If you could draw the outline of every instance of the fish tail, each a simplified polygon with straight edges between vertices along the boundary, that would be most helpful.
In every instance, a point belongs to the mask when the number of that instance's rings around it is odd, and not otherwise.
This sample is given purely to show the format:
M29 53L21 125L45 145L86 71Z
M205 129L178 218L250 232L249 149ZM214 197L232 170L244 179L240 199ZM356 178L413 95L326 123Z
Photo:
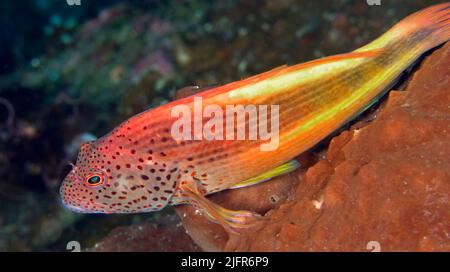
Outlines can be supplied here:
M355 51L364 51L389 47L391 45L400 43L404 44L417 54L425 52L443 43L447 42L450 38L450 2L447 2L429 7L414 13L405 18L392 27L392 28L379 38L373 42Z
M417 42L418 47L423 51L426 51L448 41L450 38L450 2L435 5L415 13L409 16L403 20L396 26L399 30L403 30L412 42Z

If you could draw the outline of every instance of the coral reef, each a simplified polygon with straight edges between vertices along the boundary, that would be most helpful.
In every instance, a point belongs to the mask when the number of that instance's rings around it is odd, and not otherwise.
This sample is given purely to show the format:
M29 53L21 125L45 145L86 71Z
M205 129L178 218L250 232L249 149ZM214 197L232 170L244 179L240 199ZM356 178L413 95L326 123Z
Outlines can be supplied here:
M221 227L196 214L193 208L186 206L177 208L184 225L192 237L204 250L251 251L366 251L369 242L376 242L382 251L450 251L450 212L448 208L450 191L450 122L449 115L450 95L448 88L450 81L448 70L450 66L450 42L428 57L408 82L399 87L402 91L395 90L390 92L387 102L372 121L363 120L333 138L326 151L312 167L255 187L227 191L211 196L213 200L228 208L253 210L265 214L263 223L255 228L243 231L242 235L229 237ZM268 200L272 194L279 195L280 202L274 208Z

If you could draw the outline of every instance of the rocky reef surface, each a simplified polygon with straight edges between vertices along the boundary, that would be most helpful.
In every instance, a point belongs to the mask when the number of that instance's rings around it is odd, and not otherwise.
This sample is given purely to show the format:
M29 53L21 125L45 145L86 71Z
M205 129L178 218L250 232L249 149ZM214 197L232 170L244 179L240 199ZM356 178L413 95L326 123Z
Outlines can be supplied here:
M166 216L156 223L151 223L147 222L135 224L128 226L123 226L113 229L107 236L97 243L87 251L96 252L152 252L156 251L161 252L195 252L201 250L186 233L183 227L174 213Z
M241 235L229 237L219 225L209 222L189 206L176 207L188 233L203 250L212 251L365 251L371 248L384 251L450 251L450 212L449 208L450 184L450 42L428 56L411 78L396 90L391 91L387 100L382 106L332 139L328 147L321 151L316 162L310 167L304 167L296 172L263 184L237 190L230 190L213 195L211 199L227 208L252 210L265 214L263 222L257 227L243 231ZM300 161L305 161L305 154Z

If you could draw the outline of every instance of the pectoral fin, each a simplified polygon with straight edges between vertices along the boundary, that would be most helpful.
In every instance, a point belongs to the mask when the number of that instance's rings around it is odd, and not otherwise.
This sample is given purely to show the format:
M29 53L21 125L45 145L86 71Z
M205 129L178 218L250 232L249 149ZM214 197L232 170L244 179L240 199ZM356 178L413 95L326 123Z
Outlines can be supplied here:
M288 162L270 170L264 173L254 177L238 183L229 188L230 189L235 189L249 186L253 185L269 180L274 177L285 174L291 172L295 170L299 167L299 163L295 160L292 160Z
M208 216L211 220L216 222L220 224L228 233L233 234L239 234L240 229L248 228L253 226L262 219L262 216L254 212L241 210L237 211L224 208L217 204L209 200L199 192L194 182L187 182L181 188L184 194L190 198L189 203L193 205L201 212Z

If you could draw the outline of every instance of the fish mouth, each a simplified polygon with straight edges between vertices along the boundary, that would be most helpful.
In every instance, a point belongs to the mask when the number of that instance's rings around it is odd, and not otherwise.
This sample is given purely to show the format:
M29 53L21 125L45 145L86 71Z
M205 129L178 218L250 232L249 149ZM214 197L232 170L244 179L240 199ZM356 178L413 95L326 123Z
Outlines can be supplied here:
M79 205L75 205L67 202L64 198L61 197L60 200L61 200L60 202L62 206L71 211L76 213L87 214L91 214L100 213L99 211L88 209L82 208L82 206L86 206L91 204L92 203L84 202L80 202Z
M73 212L83 214L89 214L102 213L99 211L95 210L91 208L82 208L85 207L91 207L93 204L103 206L97 203L93 203L86 201L82 201L78 200L72 201L69 200L64 197L63 187L62 187L60 192L59 203L61 206Z
M73 205L68 203L63 199L61 199L61 204L67 209L73 212L78 213L84 213L82 214L91 213L80 207L76 206Z
M87 213L85 209L81 208L80 206L76 206L70 203L64 198L63 187L61 187L60 191L59 204L63 207L71 211L78 213Z
M65 190L67 190L68 183L69 184L74 184L78 182L79 182L80 178L78 174L74 171L76 169L73 169L66 177L62 183L60 187L59 198L59 203L65 208L71 211L78 213L95 213L95 211L92 211L81 207L88 205L90 203L78 202L80 201L76 201L75 205L72 201L68 201L65 196Z

